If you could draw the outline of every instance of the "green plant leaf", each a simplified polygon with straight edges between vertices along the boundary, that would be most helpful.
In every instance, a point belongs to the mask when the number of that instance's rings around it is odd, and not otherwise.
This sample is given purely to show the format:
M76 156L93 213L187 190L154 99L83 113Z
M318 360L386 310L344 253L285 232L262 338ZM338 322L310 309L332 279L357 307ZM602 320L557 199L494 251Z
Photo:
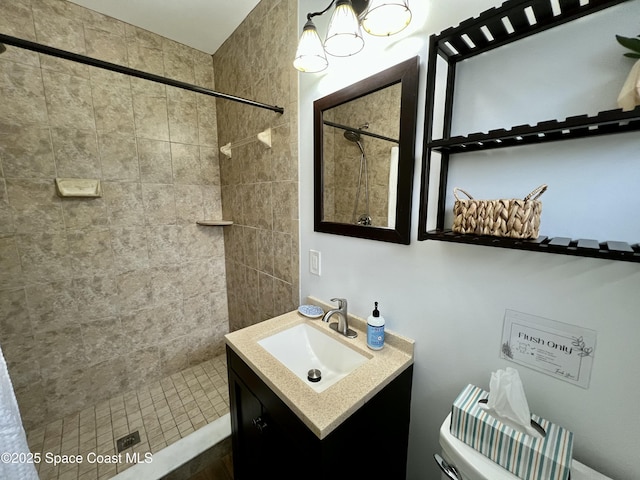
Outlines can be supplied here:
M619 44L635 52L640 53L640 38L636 38L624 37L616 34L616 38Z
M623 54L623 56L630 58L635 58L640 59L640 53L632 53L631 52Z

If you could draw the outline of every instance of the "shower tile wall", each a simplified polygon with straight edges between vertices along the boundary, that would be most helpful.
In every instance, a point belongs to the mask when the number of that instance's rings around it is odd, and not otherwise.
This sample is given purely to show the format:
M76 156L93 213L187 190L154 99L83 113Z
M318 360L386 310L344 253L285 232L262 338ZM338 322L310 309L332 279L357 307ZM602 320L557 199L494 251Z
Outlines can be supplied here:
M217 88L224 92L284 107L284 115L221 100L217 100L218 136L221 145L251 137L270 127L272 131L272 148L268 149L256 141L232 150L232 159L220 154L223 216L234 221L234 226L225 229L226 264L230 330L234 330L266 319L297 307L299 302L297 104L297 73L291 66L297 43L297 2L293 0L261 1L240 26L214 55Z
M198 227L195 220L222 217L215 99L15 48L9 47L0 58L0 340L27 428L77 411L215 356L223 351L223 336L228 330L228 318L223 233L221 227ZM214 85L213 62L209 55L62 0L13 0L0 2L0 32L213 89ZM55 195L54 177L97 178L102 180L103 197L94 199L61 199Z

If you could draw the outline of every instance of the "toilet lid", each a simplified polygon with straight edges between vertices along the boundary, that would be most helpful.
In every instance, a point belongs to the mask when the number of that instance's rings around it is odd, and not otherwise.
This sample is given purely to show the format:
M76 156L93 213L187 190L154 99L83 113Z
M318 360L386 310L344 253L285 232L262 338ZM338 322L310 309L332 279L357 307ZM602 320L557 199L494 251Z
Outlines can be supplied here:
M440 442L443 457L454 466L461 473L463 480L518 480L519 478L454 436L450 432L450 420L451 414L449 414L443 423L440 430ZM571 470L571 480L613 480L574 460L573 459Z

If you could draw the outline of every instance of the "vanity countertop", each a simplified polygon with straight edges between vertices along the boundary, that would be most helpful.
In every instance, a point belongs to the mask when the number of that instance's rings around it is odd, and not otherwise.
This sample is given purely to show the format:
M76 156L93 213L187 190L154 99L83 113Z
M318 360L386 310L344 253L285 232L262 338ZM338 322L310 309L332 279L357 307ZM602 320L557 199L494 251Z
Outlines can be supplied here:
M245 361L264 382L269 386L318 438L323 439L359 408L372 398L409 366L413 363L414 341L399 335L389 330L385 330L385 346L382 350L376 351L369 349L366 344L366 320L349 314L349 326L358 332L358 337L354 339L345 338L329 328L329 324L317 319L310 319L303 316L296 310L225 335L227 345ZM319 394L306 384L257 343L261 339L301 323L310 323L371 359L347 376ZM326 311L334 307L310 297L307 302L320 306Z

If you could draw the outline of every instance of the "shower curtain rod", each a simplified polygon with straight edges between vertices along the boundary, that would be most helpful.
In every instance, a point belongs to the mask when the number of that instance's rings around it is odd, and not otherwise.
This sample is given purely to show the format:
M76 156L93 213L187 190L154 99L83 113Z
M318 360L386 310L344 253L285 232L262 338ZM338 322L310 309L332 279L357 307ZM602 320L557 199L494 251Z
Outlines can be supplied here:
M362 135L368 136L399 144L399 140L389 137L377 134L360 129L347 126L326 120L323 120L323 123L326 125L344 130L348 130L356 132Z
M63 50L0 33L0 44L5 44L72 61L120 73L194 92L228 100L259 108L267 109L281 114L284 113L284 108L263 103L231 95L218 92L198 86L123 66Z

